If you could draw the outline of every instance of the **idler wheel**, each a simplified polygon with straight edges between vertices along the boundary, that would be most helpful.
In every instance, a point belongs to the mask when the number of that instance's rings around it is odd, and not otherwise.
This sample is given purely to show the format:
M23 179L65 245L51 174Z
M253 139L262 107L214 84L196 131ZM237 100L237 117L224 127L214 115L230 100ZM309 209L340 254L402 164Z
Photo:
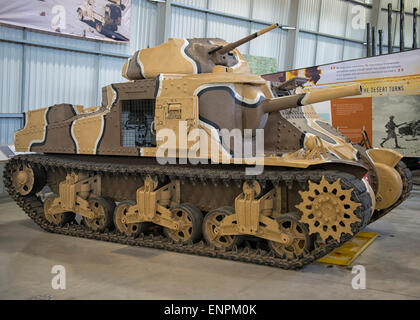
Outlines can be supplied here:
M221 224L223 219L227 216L234 214L234 209L230 207L223 207L210 211L205 217L203 223L203 234L205 239L209 245L219 248L224 248L228 250L232 249L235 245L237 246L241 243L243 238L238 235L218 235L217 229L219 228Z
M203 220L203 216L201 211L198 208L191 204L186 203L178 205L171 209L173 215L172 216L173 220L178 224L177 230L173 230L168 228L164 228L164 232L167 237L177 242L196 242L201 238L202 232L201 228Z
M108 199L102 198L94 198L89 200L89 206L91 210L95 213L96 217L91 219L84 217L83 218L84 223L89 229L93 231L102 232L106 229L111 229L113 225L113 215L115 207L114 202Z
M44 201L44 214L47 221L53 224L58 226L62 226L74 220L75 216L75 213L71 212L56 213L52 213L51 208L52 210L54 200L58 198L58 195L53 194L48 196L47 197Z
M269 246L275 255L281 258L285 258L289 260L295 259L302 256L305 252L305 250L309 250L310 246L310 240L308 232L306 227L302 223L298 222L298 220L294 215L290 214L284 214L276 219L282 236L282 242L268 241Z
M131 200L127 200L119 203L116 207L114 211L114 223L116 227L119 232L130 237L136 237L141 234L145 232L150 224L146 222L138 223L133 223L127 224L122 222L122 220L127 214L130 207L136 205L136 202Z
M27 164L18 164L12 174L12 184L15 189L20 195L25 196L39 192L45 184L45 175L42 169L34 169L31 165Z

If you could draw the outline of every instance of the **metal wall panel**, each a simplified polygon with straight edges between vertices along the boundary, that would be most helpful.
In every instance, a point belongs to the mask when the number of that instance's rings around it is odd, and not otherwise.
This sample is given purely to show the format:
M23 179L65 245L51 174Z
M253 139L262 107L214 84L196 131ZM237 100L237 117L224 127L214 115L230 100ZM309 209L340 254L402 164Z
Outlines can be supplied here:
M348 22L346 18L347 16L348 3L343 1L331 0L321 0L321 11L319 25L319 30L321 33L325 33L343 37L345 35L346 23Z
M20 107L21 103L20 96L22 65L22 46L17 44L2 42L0 44L0 101L1 113L17 113L21 112Z
M353 19L355 15L351 10L358 5L342 0L300 0L299 13L299 27L303 30L313 31L356 40L360 41L364 41L366 34L365 23L361 20L360 28L352 24ZM348 59L359 58L364 56L363 46L358 43L325 37L312 35L301 32L298 40L296 56L296 67L303 67L315 64L321 64L334 62L343 59ZM364 22L369 22L371 17L371 9L366 7L360 7L365 18Z
M420 10L420 0L406 0L405 3L405 10L411 12L413 11L413 8L416 8Z
M206 36L206 13L175 7L173 7L171 11L172 11L171 27L171 37L178 38L201 38Z
M37 47L27 47L25 50L25 62L24 87L25 89L23 94L24 100L23 106L25 111L49 106L58 103L68 103L86 105L95 105L97 98L97 56L89 54L85 54Z
M103 51L108 52L132 55L131 54L140 49L156 46L158 43L157 39L159 26L158 25L158 3L152 3L146 0L131 0L131 14L130 37L130 44L123 44L102 42L98 42L99 47L97 48Z
M391 3L394 10L395 9L399 8L399 1L401 0L389 0L385 3Z
M362 57L365 55L365 50L363 45L361 44L350 42L346 41L344 46L343 59L344 60L354 59Z
M307 30L314 31L318 31L319 19L319 14L322 0L300 0L299 4L299 8L298 23L300 28Z
M102 101L102 87L106 86L110 84L129 81L123 77L122 77L121 73L123 60L118 58L110 57L100 57L99 64L98 87L96 105L101 105Z
M296 49L295 62L295 68L300 68L307 67L315 65L316 61L315 59L317 42L317 36L311 34L303 33L299 33Z
M317 50L316 61L315 65L330 63L342 60L343 48L343 41L320 36L318 36Z
M118 44L101 44L101 48L105 51L117 52L121 53L132 54L137 50L158 45L158 34L159 26L158 17L159 15L158 4L150 2L146 0L132 0L130 34L130 45Z
M14 132L19 129L20 129L22 125L22 120L20 119L6 118L0 118L0 145L1 145L13 144L14 138Z
M218 11L245 17L249 17L250 15L250 0L228 0L230 1L222 0L210 0L209 3L209 9L216 10Z
M251 55L257 56L272 57L277 59L277 65L279 69L285 68L286 59L287 43L287 38L288 32L280 29L276 29L260 37L255 39L250 42L249 53ZM252 23L252 27L251 32L255 32L262 29L267 26L259 24Z
M396 13L392 14L392 23L393 27L392 28L392 32L393 46L395 46L399 47L400 45L399 40L400 42L400 21L399 14L394 14ZM398 51L400 50L395 48L393 52ZM406 38L405 36L405 40L406 42Z
M259 0L253 1L252 18L253 18L265 21L277 22L281 24L288 24L288 17L290 10L290 5L292 0L285 0L281 1L275 0Z
M69 36L62 36L53 34L49 34L40 32L34 32L27 30L26 33L26 39L29 40L40 42L54 46L55 45L63 45L76 48L93 50L98 49L99 42L92 40L87 40Z
M212 0L174 0L173 3L177 3L192 6L202 8L207 8L207 2L209 2Z
M356 9L357 5L350 3L348 3L347 23L346 33L345 36L352 39L363 41L365 41L366 37L366 23L371 21L371 15L372 9L365 7L359 6L365 18L365 21L361 20L361 21L356 20ZM355 18L354 25L351 24Z
M2 25L0 25L0 36L5 37L12 39L22 39L23 37L23 30L18 28L9 27Z
M243 37L247 36L250 32L250 23L245 21L240 21L235 19L209 14L208 17L208 37L218 37L224 39L229 42L235 41ZM240 46L239 49L242 53L247 54L249 53L249 42Z

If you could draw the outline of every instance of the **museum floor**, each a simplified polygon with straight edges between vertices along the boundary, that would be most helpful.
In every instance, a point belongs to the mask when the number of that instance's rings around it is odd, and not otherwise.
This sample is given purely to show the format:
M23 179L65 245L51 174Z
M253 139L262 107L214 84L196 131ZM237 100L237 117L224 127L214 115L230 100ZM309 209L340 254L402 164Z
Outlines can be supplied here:
M181 254L84 239L79 239L43 232L8 198L0 198L0 299L288 299L420 299L420 188L416 187L409 200L384 218L368 227L367 231L380 232L379 236L353 264L363 265L366 269L366 290L354 290L351 285L352 279L351 267L337 267L316 263L298 271L289 271L268 267ZM51 270L54 265L63 265L66 270L66 290L54 290L51 286L52 275Z

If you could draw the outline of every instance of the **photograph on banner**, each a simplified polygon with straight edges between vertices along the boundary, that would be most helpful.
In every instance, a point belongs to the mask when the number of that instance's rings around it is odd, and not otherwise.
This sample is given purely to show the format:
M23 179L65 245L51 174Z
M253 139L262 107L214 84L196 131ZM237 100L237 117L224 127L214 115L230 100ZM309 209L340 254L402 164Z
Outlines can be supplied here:
M373 128L374 146L392 149L409 157L416 157L420 156L420 95L414 95L410 96L386 96L373 98Z
M0 23L2 24L15 26L52 33L113 42L128 42L130 31L131 0L22 0L16 1L4 0L0 0Z

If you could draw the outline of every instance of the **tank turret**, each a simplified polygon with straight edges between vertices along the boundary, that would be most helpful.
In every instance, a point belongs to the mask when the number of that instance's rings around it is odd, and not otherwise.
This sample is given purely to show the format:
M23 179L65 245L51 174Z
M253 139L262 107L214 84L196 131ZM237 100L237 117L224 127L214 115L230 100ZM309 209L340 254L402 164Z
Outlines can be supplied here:
M258 37L278 27L276 23L237 41L230 43L218 38L201 38L185 39L171 38L164 43L156 47L143 49L135 52L133 56L127 60L123 67L122 74L126 79L133 80L155 78L160 74L164 73L171 74L190 74L209 73L213 72L215 66L219 66L227 68L232 72L250 73L248 64L242 55L237 49L237 47Z

